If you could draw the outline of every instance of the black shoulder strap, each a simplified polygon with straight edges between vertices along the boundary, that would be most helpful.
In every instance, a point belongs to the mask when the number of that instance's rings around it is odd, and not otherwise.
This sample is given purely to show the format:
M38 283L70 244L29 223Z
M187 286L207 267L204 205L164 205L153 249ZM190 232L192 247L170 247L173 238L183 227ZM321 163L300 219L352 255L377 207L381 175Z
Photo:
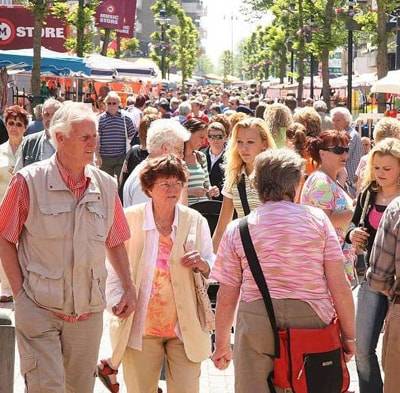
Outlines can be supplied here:
M245 217L240 220L239 225L240 236L248 263L255 282L262 295L274 335L275 349L275 356L280 357L280 348L279 335L272 303L267 284L258 259L249 231L247 217Z
M250 210L247 197L245 183L245 176L246 175L242 174L240 180L237 184L237 187L239 194L242 206L245 216L247 216L250 212Z

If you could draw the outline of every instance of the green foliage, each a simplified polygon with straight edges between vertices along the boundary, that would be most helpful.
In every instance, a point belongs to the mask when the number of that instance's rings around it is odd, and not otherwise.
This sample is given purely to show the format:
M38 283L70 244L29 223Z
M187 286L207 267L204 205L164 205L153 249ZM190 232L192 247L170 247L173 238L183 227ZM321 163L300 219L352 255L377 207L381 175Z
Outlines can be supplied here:
M195 73L199 75L203 75L211 73L214 73L214 65L211 60L207 55L203 54L198 58L197 64L195 69Z
M225 84L228 79L228 76L232 76L234 72L233 55L231 51L229 50L225 50L222 54L220 58L220 64L223 77L224 81Z
M156 19L156 24L161 27L160 23L157 20L160 10L164 9L167 16L171 19L169 24L165 26L165 41L166 47L162 47L161 33L159 31L153 33L151 37L153 45L151 53L151 58L161 66L162 51L165 50L165 60L167 69L173 66L177 67L182 72L182 86L187 79L191 77L196 66L199 50L199 34L191 18L187 16L180 4L175 0L156 0L151 7L151 9Z

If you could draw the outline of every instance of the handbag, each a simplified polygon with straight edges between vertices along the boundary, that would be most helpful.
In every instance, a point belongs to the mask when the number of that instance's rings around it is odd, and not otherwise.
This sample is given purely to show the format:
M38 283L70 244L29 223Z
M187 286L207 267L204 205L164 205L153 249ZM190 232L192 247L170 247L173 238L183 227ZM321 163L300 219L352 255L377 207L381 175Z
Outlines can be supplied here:
M238 183L237 182L237 187L239 194L245 217L246 216L250 213L250 208L248 202L245 184L245 176L246 175L242 174Z
M127 128L126 123L126 117L125 115L121 115L123 116L124 124L125 133L126 145L126 152L128 152L131 148L131 141L129 140Z
M267 382L271 392L275 393L275 386L284 389L290 389L295 393L345 393L350 385L350 376L345 361L340 335L339 322L335 319L331 324L324 328L309 329L305 328L296 328L278 329L269 290L250 236L247 217L243 217L239 223L240 236L248 263L255 282L262 295L273 332L275 346L274 367L272 373L267 376Z
M197 307L197 312L200 324L203 331L208 332L215 330L215 315L212 309L210 300L207 291L208 287L208 283L205 277L199 272L193 272L195 291L196 295Z

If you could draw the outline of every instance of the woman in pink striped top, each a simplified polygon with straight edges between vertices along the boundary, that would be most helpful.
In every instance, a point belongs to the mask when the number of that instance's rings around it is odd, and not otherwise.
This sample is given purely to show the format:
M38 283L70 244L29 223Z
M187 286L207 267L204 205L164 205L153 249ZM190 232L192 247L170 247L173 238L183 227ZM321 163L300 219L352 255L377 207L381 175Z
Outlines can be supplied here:
M251 212L248 217L249 231L272 297L277 323L280 328L293 327L312 328L325 327L337 315L340 321L346 355L349 360L354 353L355 347L354 307L352 295L343 270L343 254L334 228L322 210L314 207L296 204L294 200L303 170L303 161L299 155L287 149L265 151L256 158L254 180L262 205ZM240 297L235 336L234 356L235 370L235 393L251 392L268 393L266 379L273 367L274 341L262 297L252 276L240 238L238 220L229 225L222 239L212 273L212 278L220 282L216 315L216 347L213 357L215 365L223 370L231 359L230 332L237 303Z

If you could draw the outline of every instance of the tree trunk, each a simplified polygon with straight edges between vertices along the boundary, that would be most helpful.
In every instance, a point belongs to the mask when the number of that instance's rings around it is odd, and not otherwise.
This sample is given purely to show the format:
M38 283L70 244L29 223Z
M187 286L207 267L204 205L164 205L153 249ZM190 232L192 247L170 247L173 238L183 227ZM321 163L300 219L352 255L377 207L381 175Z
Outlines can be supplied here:
M377 44L378 44L376 61L377 67L377 75L378 79L383 78L388 72L388 54L387 50L388 42L388 36L386 28L386 24L387 18L385 10L386 0L377 0L377 15L378 19L377 24ZM378 112L383 113L386 108L384 94L378 94Z
M322 50L321 57L322 79L322 93L323 99L327 105L329 111L330 107L330 94L329 73L329 50L326 46Z
M103 29L105 30L104 34L104 38L101 53L101 55L106 56L107 56L108 45L109 45L111 37L111 29Z
M41 57L41 36L44 18L45 18L46 6L45 2L43 1L37 1L34 10L34 20L33 43L33 58L31 83L31 87L33 98L33 107L41 102L40 91L41 83L40 79Z
M297 80L298 84L297 97L298 105L301 106L303 98L304 86L303 87L304 77L304 67L305 45L304 35L305 34L301 33L299 39L299 45L297 53L297 58L298 66L297 68L298 72L298 76ZM303 1L304 0L298 0L299 24L299 28L302 33L304 26Z
M323 99L327 105L330 110L330 95L329 72L329 49L328 45L331 41L332 37L332 27L334 12L334 0L327 0L325 8L325 15L323 29L324 37L324 41L326 44L322 49L321 57L322 67L322 93Z
M280 83L282 84L284 83L284 79L286 75L287 71L287 54L286 49L282 54L280 59L279 66L279 75Z
M84 56L84 32L85 28L84 21L84 0L79 0L79 4L77 14L77 21L76 26L77 30L76 45L76 54L79 58Z

